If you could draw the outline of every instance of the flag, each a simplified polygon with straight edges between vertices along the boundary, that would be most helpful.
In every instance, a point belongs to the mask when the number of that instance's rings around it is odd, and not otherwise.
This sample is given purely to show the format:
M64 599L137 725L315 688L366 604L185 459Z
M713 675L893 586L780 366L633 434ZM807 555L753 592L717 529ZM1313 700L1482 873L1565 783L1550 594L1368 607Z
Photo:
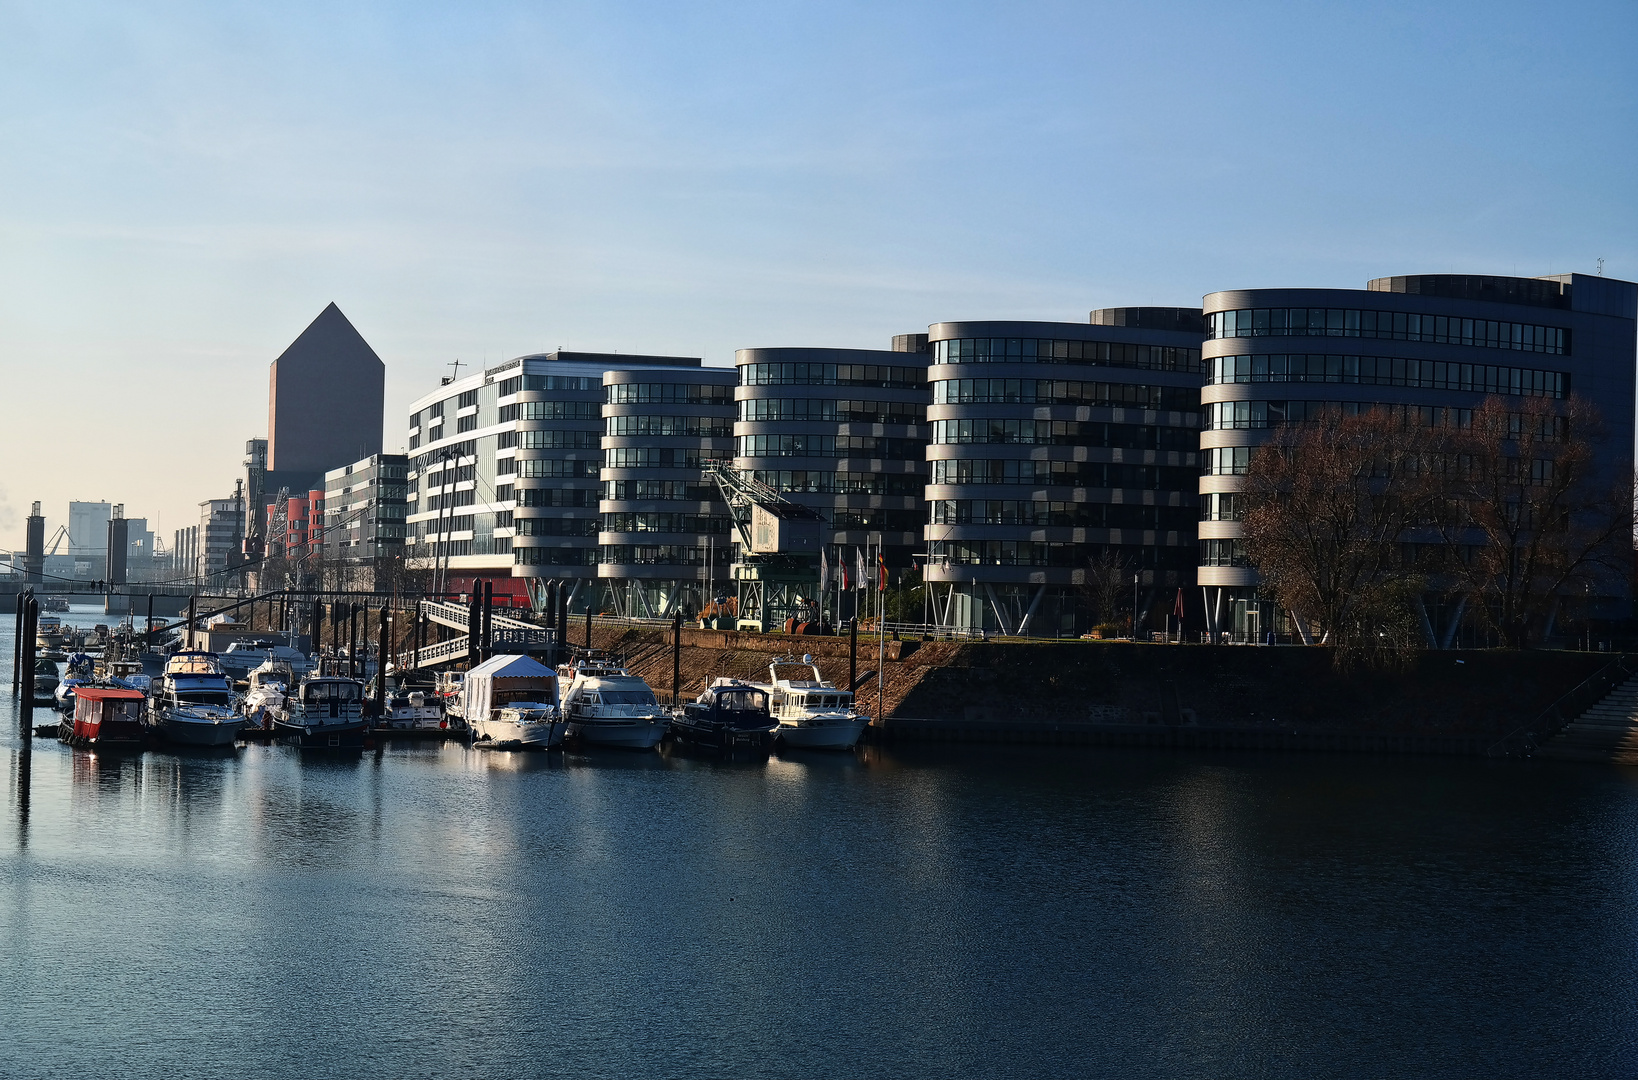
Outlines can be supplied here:
M862 548L856 547L856 575L854 583L855 588L863 589L867 587L866 582L867 578L865 558Z
M1180 587L1177 592L1174 608L1174 613L1180 624L1180 626L1184 617L1184 602L1183 591Z
M845 553L839 552L840 589L845 592L852 587L850 577L848 563L845 556Z
M828 592L830 584L830 567L828 561L828 545L822 545L819 588L821 596Z
M879 579L878 588L879 593L887 591L888 577L888 572L880 549L878 548L877 554L878 572Z

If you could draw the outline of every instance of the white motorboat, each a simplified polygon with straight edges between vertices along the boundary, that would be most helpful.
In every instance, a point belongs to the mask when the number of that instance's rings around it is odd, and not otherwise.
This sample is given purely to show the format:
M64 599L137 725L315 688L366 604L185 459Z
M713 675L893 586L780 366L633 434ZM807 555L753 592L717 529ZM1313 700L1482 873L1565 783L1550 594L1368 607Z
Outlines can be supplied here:
M607 654L589 653L563 668L561 675L571 680L563 695L562 711L566 724L566 738L588 745L642 749L651 749L661 741L667 730L669 718L644 680L634 676Z
M270 655L263 663L249 672L246 692L240 703L240 711L253 725L264 728L270 727L274 716L282 707L295 682L294 673L287 663Z
M214 746L232 745L248 721L233 710L231 682L223 672L214 652L176 652L167 661L163 674L153 686L149 707L149 723L168 741L187 745Z
M272 712L274 733L282 743L306 749L330 749L351 750L363 748L368 723L363 714L365 687L362 681L343 675L309 675Z
M478 745L507 749L553 748L561 745L565 730L558 694L558 681L555 672L527 656L504 654L493 657L467 672L462 683L461 712Z
M824 680L811 655L804 655L800 661L789 655L770 663L768 683L758 684L768 692L770 716L778 723L774 738L788 748L844 750L854 748L871 719L857 712L852 693Z
M384 713L377 721L376 730L395 731L447 731L451 725L443 710L441 700L434 692L427 690L414 690L406 691L401 689L387 697L384 704Z

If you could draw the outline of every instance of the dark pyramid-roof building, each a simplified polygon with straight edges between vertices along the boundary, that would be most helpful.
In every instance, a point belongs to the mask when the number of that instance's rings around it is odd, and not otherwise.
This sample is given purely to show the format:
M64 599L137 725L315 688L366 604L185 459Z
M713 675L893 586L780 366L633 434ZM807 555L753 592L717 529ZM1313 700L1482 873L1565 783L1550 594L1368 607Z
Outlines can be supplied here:
M323 473L381 452L384 402L384 363L332 301L271 365L268 432L268 470L284 473Z

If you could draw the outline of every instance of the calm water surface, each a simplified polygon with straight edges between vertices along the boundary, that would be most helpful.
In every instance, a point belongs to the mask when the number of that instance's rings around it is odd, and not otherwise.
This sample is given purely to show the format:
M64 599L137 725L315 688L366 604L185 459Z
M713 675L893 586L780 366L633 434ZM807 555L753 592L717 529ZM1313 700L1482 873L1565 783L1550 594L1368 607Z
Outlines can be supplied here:
M22 738L12 701L0 705L5 787L0 823L0 1076L1133 1076L1632 1075L1638 1071L1638 773L1540 764L1003 748L804 756L745 766L627 754L511 754L407 743L338 759L254 746L231 754L95 754Z

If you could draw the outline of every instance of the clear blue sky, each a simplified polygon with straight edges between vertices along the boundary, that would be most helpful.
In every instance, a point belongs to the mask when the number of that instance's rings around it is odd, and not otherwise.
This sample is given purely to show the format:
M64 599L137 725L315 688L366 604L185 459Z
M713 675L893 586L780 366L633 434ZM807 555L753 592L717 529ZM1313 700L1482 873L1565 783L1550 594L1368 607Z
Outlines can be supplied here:
M686 4L0 3L0 360L8 407L0 432L0 546L19 545L28 500L42 499L54 527L71 499L110 499L170 530L196 519L196 502L231 492L245 438L265 434L267 364L332 299L388 363L387 448L400 446L406 405L457 357L473 363L554 347L691 354L725 365L739 346L879 346L937 320L1000 317L1082 320L1093 306L1194 303L1212 289L1289 285L1359 287L1373 275L1448 271L1528 275L1575 270L1638 279L1633 200L1638 188L1638 3L1427 4L759 3Z

